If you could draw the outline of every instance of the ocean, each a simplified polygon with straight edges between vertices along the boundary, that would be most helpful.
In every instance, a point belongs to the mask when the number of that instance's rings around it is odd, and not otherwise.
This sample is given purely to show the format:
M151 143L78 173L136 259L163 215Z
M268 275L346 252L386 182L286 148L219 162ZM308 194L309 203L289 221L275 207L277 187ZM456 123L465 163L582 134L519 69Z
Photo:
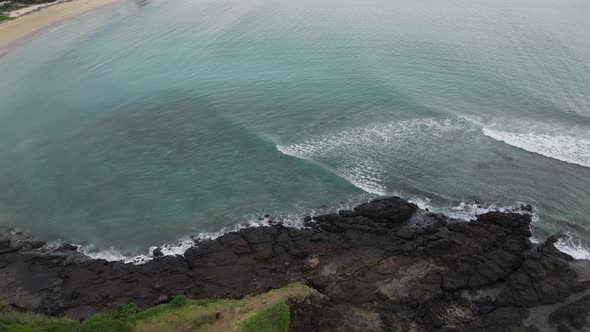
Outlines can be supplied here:
M83 243L90 250L127 255L144 254L151 245L174 244L190 235L211 236L232 228L264 223L270 218L297 226L303 216L351 206L379 195L399 195L429 209L467 220L490 209L509 209L531 203L535 208L534 236L541 241L547 234L567 234L560 247L579 258L590 258L590 26L588 1L510 0L487 1L327 0L175 0L122 1L115 5L74 17L0 59L0 224L12 225L46 239Z

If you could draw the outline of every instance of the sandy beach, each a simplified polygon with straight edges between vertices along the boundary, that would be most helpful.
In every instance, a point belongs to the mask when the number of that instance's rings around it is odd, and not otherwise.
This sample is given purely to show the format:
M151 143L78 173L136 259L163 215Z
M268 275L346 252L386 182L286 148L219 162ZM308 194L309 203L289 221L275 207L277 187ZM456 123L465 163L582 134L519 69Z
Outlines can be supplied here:
M42 33L46 29L64 20L91 10L116 2L117 0L71 0L73 1L60 2L50 6L46 6L42 8L36 8L37 11L29 12L11 21L0 24L0 56L6 54L10 48L27 41Z

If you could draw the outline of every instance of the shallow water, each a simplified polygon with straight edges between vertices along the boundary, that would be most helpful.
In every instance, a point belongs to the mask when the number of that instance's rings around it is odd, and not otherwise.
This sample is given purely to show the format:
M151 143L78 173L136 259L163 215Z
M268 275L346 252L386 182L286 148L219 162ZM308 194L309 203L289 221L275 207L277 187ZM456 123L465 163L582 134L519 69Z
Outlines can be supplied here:
M156 243L172 242L191 233L211 232L270 213L294 220L302 215L364 200L371 194L400 194L428 206L466 217L491 205L497 207L531 203L538 209L537 234L568 232L581 244L577 250L583 253L590 238L590 40L589 2L581 0L558 2L543 0L477 2L462 0L436 1L285 1L281 0L225 1L180 0L126 2L72 19L0 60L0 221L52 239L75 240L134 253Z

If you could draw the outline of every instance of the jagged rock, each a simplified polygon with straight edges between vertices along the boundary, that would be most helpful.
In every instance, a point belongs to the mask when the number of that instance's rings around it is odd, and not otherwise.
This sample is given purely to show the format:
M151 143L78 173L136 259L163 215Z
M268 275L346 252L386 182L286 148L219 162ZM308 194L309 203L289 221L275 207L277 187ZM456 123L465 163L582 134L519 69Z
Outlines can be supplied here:
M65 243L60 246L60 250L70 251L73 250L77 250L79 246L67 243Z
M85 318L121 303L134 302L141 308L160 303L162 294L172 296L180 294L194 298L238 298L301 281L322 293L291 303L292 331L410 331L529 331L523 322L531 307L556 303L588 287L571 267L573 259L554 248L555 238L550 238L543 244L533 246L529 240L531 216L526 214L489 212L470 222L460 222L420 210L414 205L396 197L378 199L347 211L315 217L311 228L295 229L276 224L268 227L247 228L210 240L203 240L180 256L162 256L142 265L134 265L90 259L75 251L45 252L26 248L0 256L0 298L12 305L34 311L77 318ZM570 321L570 317L560 312L554 315L557 322Z
M417 206L398 197L388 198L376 199L369 203L361 204L353 210L360 215L378 222L384 222L388 224L395 224L403 222L409 219L410 216L417 210Z
M529 307L540 305L556 303L574 293L584 290L587 286L579 280L576 272L567 264L573 260L571 256L561 252L554 247L555 239L551 237L544 243L526 254L526 259L521 266L508 276L506 282L500 290L498 297L499 304Z
M162 249L163 248L157 247L153 250L152 255L155 257L160 257L164 255Z
M0 249L5 249L10 247L11 240L8 238L1 238L0 241Z
M27 241L26 243L29 247L33 249L37 249L41 248L46 245L46 242L44 241Z

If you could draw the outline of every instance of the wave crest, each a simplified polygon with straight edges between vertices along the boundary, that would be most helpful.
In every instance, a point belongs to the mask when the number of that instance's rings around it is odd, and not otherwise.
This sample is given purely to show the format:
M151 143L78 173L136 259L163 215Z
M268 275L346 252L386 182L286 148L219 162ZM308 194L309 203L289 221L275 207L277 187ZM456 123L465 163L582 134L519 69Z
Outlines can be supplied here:
M380 195L388 194L387 187L383 180L388 169L392 165L387 165L389 160L395 156L407 163L419 164L422 160L409 160L423 157L415 154L415 146L435 146L445 140L456 138L450 133L462 133L473 134L473 125L465 121L449 119L438 120L428 119L407 120L399 122L391 122L367 128L354 128L328 136L312 138L300 143L276 145L277 150L286 155L306 160L313 160L320 163L333 166L333 171L355 186L369 193Z
M484 127L482 130L483 134L495 140L500 141L512 146L550 158L559 160L567 163L574 164L586 167L590 167L590 139L566 135L556 135L528 133L519 133L496 130Z

